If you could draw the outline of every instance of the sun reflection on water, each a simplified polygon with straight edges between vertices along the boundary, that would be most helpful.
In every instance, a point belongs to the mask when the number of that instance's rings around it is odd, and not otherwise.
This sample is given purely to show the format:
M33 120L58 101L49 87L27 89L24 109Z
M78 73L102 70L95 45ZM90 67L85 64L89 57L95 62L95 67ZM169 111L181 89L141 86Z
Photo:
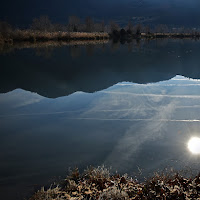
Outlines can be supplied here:
M189 140L188 145L188 149L189 149L191 153L196 154L200 154L200 138L196 137L193 137Z

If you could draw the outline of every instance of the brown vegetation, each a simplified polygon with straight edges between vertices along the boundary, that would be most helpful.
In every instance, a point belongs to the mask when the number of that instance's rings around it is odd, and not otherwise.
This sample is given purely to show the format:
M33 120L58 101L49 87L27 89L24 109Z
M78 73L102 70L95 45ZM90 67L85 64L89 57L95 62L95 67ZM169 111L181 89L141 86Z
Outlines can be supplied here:
M109 33L104 32L105 26L103 21L100 23L94 23L93 18L87 17L83 25L78 17L74 16L69 16L69 21L67 25L61 24L53 24L47 16L42 16L34 19L29 29L24 30L14 29L6 22L0 20L0 44L7 43L11 44L17 42L22 42L20 41L27 42L25 41L33 42L60 41L83 40L102 40L109 39Z
M111 199L116 200L126 200L130 199L139 200L156 200L160 199L165 200L173 200L178 199L182 200L191 199L196 199L200 198L200 174L193 178L185 178L178 173L168 174L156 175L143 183L139 183L138 181L128 177L127 175L122 176L118 175L120 174L110 175L110 171L103 167L99 167L97 168L90 168L85 171L83 175L80 175L79 170L76 168L67 179L66 179L59 185L46 190L43 188L32 196L29 200L49 200L58 199L56 200L69 199L79 200L86 199L92 199L107 200Z
M100 33L96 32L92 33L80 32L44 32L40 31L24 30L16 30L11 32L9 38L3 37L4 36L0 35L0 43L26 42L27 41L35 43L36 42L56 41L63 41L82 40L104 40L109 39L109 35L106 33Z
M83 23L80 18L76 16L70 16L67 24L56 24L51 22L48 16L42 16L34 19L29 29L24 30L14 29L6 22L0 20L0 45L7 44L12 44L18 42L30 42L34 43L36 42L59 41L71 41L78 40L82 41L89 40L103 40L111 38L114 40L127 40L145 38L149 39L160 38L200 38L200 32L196 29L185 29L184 27L178 28L170 28L165 25L158 25L154 27L145 26L140 24L133 24L131 20L128 23L124 28L121 28L120 25L113 21L111 21L109 25L105 25L104 21L96 23L91 17L87 17Z

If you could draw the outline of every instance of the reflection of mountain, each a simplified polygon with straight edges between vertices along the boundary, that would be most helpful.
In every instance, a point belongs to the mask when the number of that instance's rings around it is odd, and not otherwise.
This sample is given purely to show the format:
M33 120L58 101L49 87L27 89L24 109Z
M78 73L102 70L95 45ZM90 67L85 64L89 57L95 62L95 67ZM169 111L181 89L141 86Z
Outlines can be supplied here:
M46 97L53 98L68 95L77 91L93 92L105 89L119 82L126 81L142 83L156 82L169 79L178 74L193 78L200 78L198 49L200 45L199 42L191 41L185 41L181 40L180 42L170 41L169 43L162 45L157 42L152 41L147 45L140 49L134 48L130 51L127 45L121 46L121 48L114 52L110 50L110 46L105 46L103 52L99 49L92 49L93 52L88 55L85 51L85 47L76 47L79 52L77 57L73 59L70 55L70 48L66 47L55 49L51 58L46 59L41 57L36 57L33 50L24 50L18 51L14 54L6 55L0 57L0 62L4 64L1 66L0 81L1 88L0 92L7 92L19 88L34 92Z

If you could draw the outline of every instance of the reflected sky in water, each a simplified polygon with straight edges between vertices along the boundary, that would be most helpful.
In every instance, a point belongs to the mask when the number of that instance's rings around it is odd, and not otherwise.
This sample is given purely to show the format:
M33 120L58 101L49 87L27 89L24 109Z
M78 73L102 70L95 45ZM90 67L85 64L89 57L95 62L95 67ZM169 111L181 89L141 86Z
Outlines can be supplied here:
M90 94L81 92L77 92L69 96L52 99L39 96L38 94L18 89L8 93L0 95L0 118L1 122L0 127L1 132L0 149L0 183L3 184L10 182L18 182L22 184L30 184L41 182L53 176L64 175L70 166L77 166L84 167L91 164L96 165L105 164L122 173L128 172L133 174L138 172L138 166L145 175L158 169L162 169L167 166L172 166L176 168L189 165L196 166L199 161L199 157L192 154L188 149L188 141L192 136L199 137L200 123L199 110L200 112L200 81L186 78L182 76L177 76L170 80L146 85L127 82L119 83L105 90Z
M199 140L195 139L200 137L200 80L188 78L180 75L174 75L179 72L194 78L199 76L199 56L198 51L200 43L192 41L190 50L188 41L184 44L180 43L180 51L173 52L174 47L177 47L177 43L165 44L161 48L154 43L152 51L147 51L150 46L143 52L136 52L132 48L130 54L124 49L128 46L123 46L121 50L113 54L108 48L103 53L97 50L91 58L73 51L73 56L65 55L65 48L56 51L52 58L40 58L34 60L35 56L28 51L28 55L25 59L23 50L1 58L5 65L2 69L2 85L0 99L0 196L9 191L18 199L25 194L34 190L36 185L51 184L56 177L66 175L69 167L78 166L81 170L90 165L96 166L101 165L112 166L112 170L136 176L140 170L142 178L159 169L170 168L181 169L188 166L194 169L199 169ZM119 80L133 81L131 82L123 82ZM137 83L155 82L144 84ZM16 65L12 65L15 60Z

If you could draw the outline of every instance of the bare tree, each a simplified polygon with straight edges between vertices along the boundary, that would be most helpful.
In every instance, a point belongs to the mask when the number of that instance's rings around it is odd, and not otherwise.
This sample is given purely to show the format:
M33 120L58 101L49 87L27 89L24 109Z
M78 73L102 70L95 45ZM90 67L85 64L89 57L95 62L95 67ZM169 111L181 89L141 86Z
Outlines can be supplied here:
M97 32L101 32L101 24L99 23L95 23L94 26L94 31Z
M92 32L94 29L94 23L92 18L91 17L87 17L85 21L86 27L86 32Z
M76 16L69 16L69 23L68 21L69 25L70 31L77 32L79 27L80 22L80 18Z
M167 25L160 24L155 27L155 32L160 33L168 33L169 31L169 29Z
M104 31L105 32L109 32L107 33L111 32L110 27L111 26L107 24L106 26L105 24Z
M49 16L40 16L40 18L36 18L34 19L32 24L31 27L33 30L46 31L51 31L53 30L53 26L51 22L48 17Z
M131 33L134 31L134 27L130 19L127 26L127 30L130 34Z
M101 25L101 32L105 32L105 24L104 20L100 23Z
M100 23L98 23L94 24L94 31L99 32L104 32L105 26L103 21Z
M120 30L120 26L115 22L114 21L110 21L110 30L113 34L113 31L119 31Z
M0 32L3 37L5 37L9 36L10 32L11 34L12 29L11 25L4 21L0 21Z
M85 32L86 30L86 25L84 24L79 24L78 29L79 32Z
M149 26L146 26L145 28L145 32L146 34L150 34L151 32L151 30Z
M58 32L58 31L62 31L63 33L63 31L67 31L67 26L66 25L58 24L53 24L53 26L52 30Z
M178 29L178 33L186 33L186 30L184 26L183 26L179 28Z
M140 35L141 33L142 27L139 23L136 27L136 35Z

